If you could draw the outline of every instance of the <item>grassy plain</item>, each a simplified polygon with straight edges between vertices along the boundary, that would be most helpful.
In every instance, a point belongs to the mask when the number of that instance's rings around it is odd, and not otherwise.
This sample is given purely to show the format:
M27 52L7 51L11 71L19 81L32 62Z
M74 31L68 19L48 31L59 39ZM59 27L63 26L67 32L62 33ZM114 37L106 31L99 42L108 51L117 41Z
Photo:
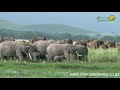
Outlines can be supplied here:
M105 50L99 49L97 50L89 50L89 54L88 56L89 62L82 62L84 63L79 62L75 62L59 63L48 63L30 62L25 63L23 62L17 62L14 60L5 61L0 61L0 77L3 78L117 78L115 77L119 78L120 76L120 55L117 51L116 49L111 49Z

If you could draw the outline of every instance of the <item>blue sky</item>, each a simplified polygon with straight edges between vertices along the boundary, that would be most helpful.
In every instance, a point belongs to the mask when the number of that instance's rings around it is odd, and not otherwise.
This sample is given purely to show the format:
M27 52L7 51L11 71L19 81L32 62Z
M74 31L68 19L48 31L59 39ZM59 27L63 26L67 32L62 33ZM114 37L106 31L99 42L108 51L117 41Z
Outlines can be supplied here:
M100 32L120 32L120 12L0 12L0 19L8 20L19 24L28 24L26 25L31 24L62 24L69 25L82 28L88 30L90 30ZM118 19L114 22L97 22L96 17L97 19L97 16L107 17L111 15L115 15L117 18Z

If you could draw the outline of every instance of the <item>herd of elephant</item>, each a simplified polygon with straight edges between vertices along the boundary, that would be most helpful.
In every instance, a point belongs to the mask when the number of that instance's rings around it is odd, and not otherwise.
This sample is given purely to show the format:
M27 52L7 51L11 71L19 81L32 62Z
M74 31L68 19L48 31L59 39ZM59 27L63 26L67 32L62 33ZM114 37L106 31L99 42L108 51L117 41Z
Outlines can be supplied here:
M84 40L73 42L73 40L69 39L58 40L54 40L50 39L51 40L46 40L46 38L40 37L34 38L28 41L29 42L23 41L17 41L13 38L4 37L0 37L0 59L3 60L11 60L9 59L20 61L24 61L22 60L29 61L37 61L44 62L42 61L47 60L49 62L61 62L63 61L68 62L73 60L73 61L77 62L84 61L88 61L88 48L95 49L99 48L106 49L111 48L115 48L117 47L119 51L120 49L119 43L117 44L116 45L115 41L110 40L106 42L104 42L100 40Z

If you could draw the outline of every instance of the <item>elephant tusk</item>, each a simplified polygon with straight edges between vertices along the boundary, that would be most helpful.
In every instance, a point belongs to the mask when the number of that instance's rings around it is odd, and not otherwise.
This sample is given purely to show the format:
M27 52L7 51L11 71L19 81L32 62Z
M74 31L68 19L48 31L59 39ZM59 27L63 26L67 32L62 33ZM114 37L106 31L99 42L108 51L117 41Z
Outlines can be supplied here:
M77 53L79 52L76 52L77 56L84 56Z
M31 54L29 52L29 56L32 61L32 59Z
M77 54L77 56L82 56L84 55Z

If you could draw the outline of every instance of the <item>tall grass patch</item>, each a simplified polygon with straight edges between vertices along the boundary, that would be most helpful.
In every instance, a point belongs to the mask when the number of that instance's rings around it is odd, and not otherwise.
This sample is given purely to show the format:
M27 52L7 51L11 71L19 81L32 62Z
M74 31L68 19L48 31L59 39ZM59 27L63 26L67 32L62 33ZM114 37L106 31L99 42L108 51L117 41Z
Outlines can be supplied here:
M88 60L91 62L115 62L119 60L120 60L120 52L119 54L116 48L111 48L109 49L104 50L102 49L95 49L97 50L93 49L89 49L88 56Z

